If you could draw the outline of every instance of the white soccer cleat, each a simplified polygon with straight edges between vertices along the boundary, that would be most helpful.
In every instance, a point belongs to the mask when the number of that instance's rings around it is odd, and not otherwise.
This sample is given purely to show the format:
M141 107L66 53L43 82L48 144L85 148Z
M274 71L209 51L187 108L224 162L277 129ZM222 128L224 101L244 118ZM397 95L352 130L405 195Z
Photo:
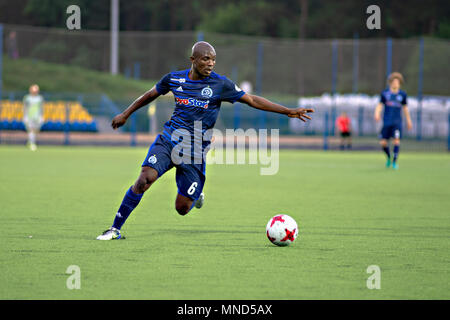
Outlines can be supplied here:
M204 193L201 193L200 197L196 200L195 205L195 207L199 209L203 206L204 202Z
M111 227L105 231L95 239L100 240L117 240L122 238L122 236L119 229L117 229L113 227Z

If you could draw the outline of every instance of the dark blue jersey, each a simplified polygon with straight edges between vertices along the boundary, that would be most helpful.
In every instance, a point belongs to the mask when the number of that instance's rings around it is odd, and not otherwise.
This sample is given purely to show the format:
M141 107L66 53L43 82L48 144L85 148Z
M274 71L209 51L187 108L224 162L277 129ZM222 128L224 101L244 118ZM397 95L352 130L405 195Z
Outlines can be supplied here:
M231 81L225 77L213 72L207 77L201 80L192 80L188 77L189 69L185 70L172 72L163 77L156 85L156 90L163 95L171 91L175 99L175 109L169 121L164 124L163 135L167 140L171 141L173 145L177 144L178 139L172 140L172 133L179 134L188 131L192 138L197 137L204 134L206 130L213 128L217 119L222 101L233 103L242 97L245 93ZM194 122L197 122L196 130L201 120L201 134L198 129L194 136ZM209 141L204 141L202 144L203 149L209 145Z
M396 93L391 92L389 88L383 91L380 96L380 102L384 105L383 126L401 126L402 122L402 107L407 104L407 95L404 91L400 90Z

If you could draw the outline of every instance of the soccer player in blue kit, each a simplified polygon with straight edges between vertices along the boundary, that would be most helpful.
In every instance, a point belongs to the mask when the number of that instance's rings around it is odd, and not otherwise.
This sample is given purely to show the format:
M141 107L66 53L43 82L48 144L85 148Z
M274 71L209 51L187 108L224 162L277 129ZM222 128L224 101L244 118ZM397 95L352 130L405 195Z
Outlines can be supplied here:
M175 99L175 109L169 121L165 123L162 134L158 135L150 147L147 155L142 165L141 172L135 183L127 191L116 215L112 226L97 237L97 240L113 240L122 238L120 230L128 217L140 201L143 195L157 179L170 169L176 167L176 181L178 192L175 203L175 209L181 215L185 215L194 207L201 208L204 201L203 189L205 181L205 159L202 155L200 161L174 161L173 151L180 142L178 137L180 132L189 132L191 143L199 133L199 128L196 124L201 123L201 135L214 126L223 100L232 103L238 101L260 110L284 114L292 118L298 118L304 122L311 119L307 114L313 112L313 109L297 108L291 109L272 102L262 97L246 93L231 81L225 77L213 72L216 60L216 51L209 43L202 41L194 44L191 57L191 68L186 70L172 72L164 76L155 86L133 102L129 107L120 114L112 119L112 127L116 129L124 125L131 114L140 108L150 103L158 97L171 91ZM210 142L201 140L202 153L209 146ZM195 145L194 154L190 158L195 157Z
M388 78L388 83L389 87L382 92L380 97L380 101L376 107L374 117L376 122L381 121L381 112L384 106L383 121L383 126L380 135L380 144L387 157L386 167L389 168L391 164L391 155L389 145L389 139L393 138L394 146L393 151L392 166L394 169L398 169L398 160L402 130L402 110L405 116L408 131L412 129L412 123L407 105L407 94L403 91L400 88L404 81L403 76L397 72L392 72Z

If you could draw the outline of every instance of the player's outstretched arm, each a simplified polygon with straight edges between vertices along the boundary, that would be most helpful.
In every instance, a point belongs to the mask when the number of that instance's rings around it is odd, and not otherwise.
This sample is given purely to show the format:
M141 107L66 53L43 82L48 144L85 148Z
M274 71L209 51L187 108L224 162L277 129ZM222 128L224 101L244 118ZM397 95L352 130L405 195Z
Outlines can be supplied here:
M154 87L148 91L134 101L128 108L118 115L114 117L111 124L114 130L124 125L131 114L142 107L150 103L157 98L160 94L157 92L156 87Z
M259 96L248 94L244 94L239 100L239 101L248 105L254 108L270 112L273 112L287 115L289 117L294 118L298 118L304 122L312 119L306 113L313 113L315 109L298 108L292 109L272 102L265 98Z

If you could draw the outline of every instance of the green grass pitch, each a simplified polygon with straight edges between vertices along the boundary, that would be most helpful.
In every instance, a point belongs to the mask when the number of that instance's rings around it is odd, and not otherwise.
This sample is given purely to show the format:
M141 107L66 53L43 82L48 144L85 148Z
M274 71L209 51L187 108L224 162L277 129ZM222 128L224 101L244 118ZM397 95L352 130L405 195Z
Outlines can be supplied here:
M194 209L186 216L179 216L174 209L176 190L173 169L161 178L144 197L123 228L126 240L104 242L94 240L97 235L110 226L125 191L134 182L147 151L143 148L40 147L34 153L22 146L0 146L0 198L1 204L0 299L450 299L450 156L444 153L400 153L399 171L385 170L383 153L290 151L280 151L280 170L275 176L260 176L258 165L207 165L206 201L202 210ZM270 217L279 213L289 214L298 222L300 231L298 240L291 247L276 247L266 239L265 226ZM79 265L81 273L81 289L68 290L66 283L69 276L66 272L69 265ZM378 265L381 270L381 289L369 290L366 286L369 265Z

